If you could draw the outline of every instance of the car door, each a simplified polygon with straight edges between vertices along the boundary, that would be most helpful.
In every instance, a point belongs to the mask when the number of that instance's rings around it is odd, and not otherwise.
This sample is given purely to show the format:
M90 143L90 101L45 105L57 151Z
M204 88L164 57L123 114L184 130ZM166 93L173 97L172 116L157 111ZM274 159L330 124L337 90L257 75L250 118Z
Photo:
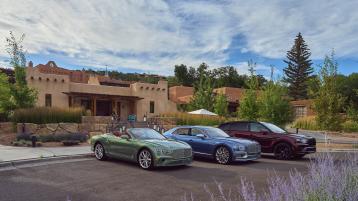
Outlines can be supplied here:
M191 135L190 143L193 149L193 151L198 153L199 154L210 154L212 151L212 149L210 145L210 140L207 135L202 129L198 128L191 128L190 131L190 137ZM205 137L203 138L199 137L196 135L201 134Z
M271 132L271 131L261 124L256 122L252 122L251 124L250 122L250 128L249 128L252 135L253 140L254 140L260 143L261 147L263 152L268 152L265 150L269 150L271 146L272 141L275 137Z
M172 133L172 137L176 140L183 141L189 144L190 144L189 142L191 138L189 135L189 132L190 128L179 128L177 129Z
M109 139L109 141L111 153L114 157L124 159L132 159L136 149L135 145L136 144L132 142L136 139L123 139L119 137L115 136L114 136Z
M249 123L247 122L235 122L237 123L232 123L228 129L228 132L227 132L230 136L235 137L248 139L252 139L253 136L249 130Z

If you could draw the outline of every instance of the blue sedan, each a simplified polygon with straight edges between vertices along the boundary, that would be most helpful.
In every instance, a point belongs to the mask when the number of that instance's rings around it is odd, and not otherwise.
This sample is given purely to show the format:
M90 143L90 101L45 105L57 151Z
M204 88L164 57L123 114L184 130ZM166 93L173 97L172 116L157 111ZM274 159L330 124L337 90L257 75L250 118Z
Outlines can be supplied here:
M194 155L197 156L209 157L214 159L220 164L228 164L233 161L249 161L259 159L261 155L261 149L260 144L254 141L250 140L231 137L220 129L212 127L204 126L182 126L171 129L164 133L165 136L169 138L185 142L191 145Z

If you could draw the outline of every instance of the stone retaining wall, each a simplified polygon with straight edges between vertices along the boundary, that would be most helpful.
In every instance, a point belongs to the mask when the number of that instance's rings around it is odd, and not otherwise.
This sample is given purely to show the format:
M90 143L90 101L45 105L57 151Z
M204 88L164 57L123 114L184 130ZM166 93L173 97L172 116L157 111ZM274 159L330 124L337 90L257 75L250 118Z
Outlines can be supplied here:
M12 122L1 122L0 125L0 134L4 134L13 133L15 132L14 126Z

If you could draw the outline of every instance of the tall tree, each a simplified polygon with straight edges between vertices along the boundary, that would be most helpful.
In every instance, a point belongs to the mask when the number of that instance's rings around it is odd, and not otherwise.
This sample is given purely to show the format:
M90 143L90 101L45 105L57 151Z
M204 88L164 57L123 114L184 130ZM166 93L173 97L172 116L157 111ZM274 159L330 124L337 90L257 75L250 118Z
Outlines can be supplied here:
M15 83L11 87L11 94L13 98L14 102L16 108L24 108L33 107L36 101L37 97L37 91L27 86L26 77L26 73L25 69L26 65L26 60L25 55L22 44L23 40L25 36L24 34L17 40L11 31L10 33L10 37L6 39L7 45L6 49L11 59L10 63L14 69L15 73Z
M283 126L291 121L293 116L292 108L287 97L287 92L286 88L282 86L279 82L269 81L262 91L259 96L259 115L261 120L271 122Z
M13 104L11 96L10 85L8 79L8 78L4 73L0 72L0 116L2 116L6 119L8 117L9 113L13 107Z
M189 109L192 110L201 109L205 109L213 112L213 108L215 99L213 91L212 81L210 77L201 76L199 83L195 86L195 92L193 97L190 103L189 104Z
M214 108L214 112L219 115L222 116L226 116L228 113L228 103L227 98L224 94L220 93L221 94L217 94L215 98Z
M307 82L313 72L313 68L311 67L312 63L309 57L311 56L311 52L301 34L300 32L296 37L294 44L290 51L287 52L287 60L283 61L288 65L284 70L285 76L284 81L289 84L288 88L289 94L292 98L296 100L301 99L305 99L308 97L307 86Z
M332 53L331 57L327 56L325 58L324 63L320 71L319 78L319 87L317 95L314 100L314 109L317 113L316 118L317 123L321 129L334 130L339 130L342 122L342 118L340 114L343 108L345 98L340 94L338 90L337 79L337 71L338 65L334 58L334 54Z
M256 64L254 62L250 61L248 63L250 75L247 85L248 87L245 92L241 102L240 103L238 110L238 114L239 118L247 120L257 120L259 116L259 107L257 94L258 86L258 80L256 75L255 74L255 68Z

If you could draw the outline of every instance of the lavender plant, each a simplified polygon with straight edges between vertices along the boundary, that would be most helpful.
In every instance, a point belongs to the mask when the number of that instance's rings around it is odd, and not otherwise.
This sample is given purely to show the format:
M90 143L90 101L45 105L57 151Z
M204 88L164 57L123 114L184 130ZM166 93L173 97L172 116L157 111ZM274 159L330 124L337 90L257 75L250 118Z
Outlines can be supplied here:
M287 178L276 175L271 175L267 182L268 189L262 193L258 194L252 182L250 182L244 178L241 179L240 185L237 186L237 195L233 194L231 190L227 191L224 191L222 184L217 182L216 183L218 193L214 193L205 186L205 190L208 194L211 201L358 201L358 154L347 154L343 159L335 159L331 154L322 154L311 160L308 166L308 172L305 174L295 171L290 172L289 177ZM184 196L183 201L195 201L195 197L191 194L190 197Z

